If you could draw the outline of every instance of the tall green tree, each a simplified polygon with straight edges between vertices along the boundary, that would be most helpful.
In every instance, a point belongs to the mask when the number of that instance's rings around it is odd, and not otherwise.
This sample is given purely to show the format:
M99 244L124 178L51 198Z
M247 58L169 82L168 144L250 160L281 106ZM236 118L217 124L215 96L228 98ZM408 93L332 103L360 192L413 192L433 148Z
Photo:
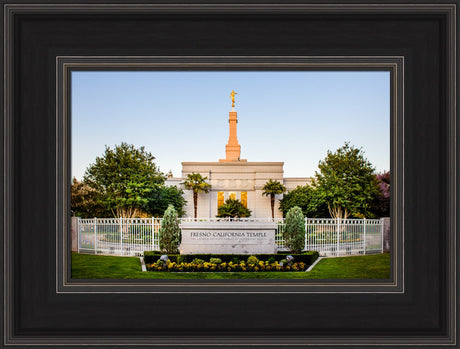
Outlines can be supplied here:
M202 177L202 175L198 173L192 173L188 174L184 182L182 183L187 190L193 190L194 213L194 217L197 218L197 213L198 195L200 192L209 193L210 189L211 189L211 185L206 182L207 177Z
M181 231L179 225L179 221L177 213L174 208L173 205L169 205L164 214L163 219L161 223L161 227L159 231L159 244L161 250L167 253L177 253L179 245L181 242Z
M304 186L298 186L283 196L283 197L280 201L280 205L279 209L283 212L283 217L287 217L286 216L289 210L295 206L300 207L304 216L312 218L321 218L329 216L327 204L322 196L318 194L318 191L308 184Z
M71 188L71 209L72 215L78 217L82 218L105 217L110 217L111 213L102 202L102 198L100 194L96 191L84 183L79 181L74 177L72 181Z
M153 155L145 150L145 147L136 148L132 145L125 143L121 143L120 145L116 145L114 149L106 146L103 156L97 157L95 163L91 164L87 169L84 176L84 182L96 191L103 197L102 201L112 212L114 216L130 218L135 217L141 212L145 212L148 201L148 196L154 189L163 184L165 180L165 176L157 167L153 161L155 159Z
M328 151L325 159L319 162L319 172L315 172L315 178L312 182L312 185L318 192L319 197L324 200L327 204L331 217L345 219L349 216L360 218L372 218L374 216L370 209L370 205L374 197L379 193L378 183L374 173L375 169L365 157L362 150L346 143L334 152Z
M245 207L244 206L240 200L234 199L229 199L231 198L227 199L223 205L218 208L218 213L217 217L250 217L251 215L251 210Z
M285 186L278 181L277 180L273 181L274 180L270 179L265 184L263 188L262 187L263 193L261 193L265 196L270 196L271 204L271 208L272 218L274 218L275 194L276 195L283 194L286 190Z
M185 216L185 212L184 208L187 202L183 196L184 193L182 189L175 186L169 186L161 185L150 192L148 196L147 213L152 216L157 217L162 217L165 211L171 203L174 207L179 217Z

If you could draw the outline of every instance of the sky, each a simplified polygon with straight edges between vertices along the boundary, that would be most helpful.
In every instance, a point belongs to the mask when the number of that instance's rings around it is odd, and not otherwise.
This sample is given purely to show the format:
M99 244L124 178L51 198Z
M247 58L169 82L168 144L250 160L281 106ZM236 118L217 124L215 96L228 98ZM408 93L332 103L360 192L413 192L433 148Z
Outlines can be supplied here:
M261 72L199 72L195 71L81 72L73 71L71 78L71 113L72 175L81 181L87 167L104 153L106 145L112 148L122 142L142 146L154 156L156 165L165 173L171 170L175 177L181 177L181 161L212 162L225 158L225 146L229 137L228 114L231 109L231 90L236 92L235 110L238 114L237 134L241 150L241 158L252 162L267 161L284 162L284 177L312 177L318 169L318 162L326 157L328 150L335 151L346 142L362 150L377 172L390 171L390 72Z

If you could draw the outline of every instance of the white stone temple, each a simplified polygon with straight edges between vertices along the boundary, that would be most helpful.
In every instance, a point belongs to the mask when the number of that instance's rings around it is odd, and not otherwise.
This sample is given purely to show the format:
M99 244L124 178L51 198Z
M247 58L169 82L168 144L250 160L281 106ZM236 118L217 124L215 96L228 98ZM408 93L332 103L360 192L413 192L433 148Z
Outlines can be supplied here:
M173 177L167 179L166 185L175 185L179 187L189 173L199 173L204 177L208 177L208 182L213 187L209 193L199 193L198 199L197 218L215 217L218 212L218 207L224 203L228 198L238 199L248 208L252 211L251 218L264 218L271 217L271 210L270 197L264 196L262 188L269 179L276 180L283 184L289 192L300 185L310 184L311 178L284 178L284 162L249 162L245 159L240 159L241 147L237 138L237 113L234 108L234 94L232 90L232 109L229 113L229 137L226 147L226 157L215 162L182 162L182 178ZM188 217L193 217L194 213L192 190L183 190L187 201L186 212ZM282 195L278 195L275 201L275 217L282 217L282 213L278 208Z

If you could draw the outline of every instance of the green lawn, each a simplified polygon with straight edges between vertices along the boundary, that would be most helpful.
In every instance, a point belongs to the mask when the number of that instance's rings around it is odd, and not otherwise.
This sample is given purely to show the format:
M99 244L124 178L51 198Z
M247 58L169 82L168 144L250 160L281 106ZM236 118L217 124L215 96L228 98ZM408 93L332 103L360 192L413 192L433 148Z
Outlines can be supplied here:
M329 258L324 258L309 272L239 272L203 273L199 272L187 273L155 272L142 272L139 257L122 257L89 255L72 253L72 278L77 279L388 279L390 275L390 257L388 253L375 255Z

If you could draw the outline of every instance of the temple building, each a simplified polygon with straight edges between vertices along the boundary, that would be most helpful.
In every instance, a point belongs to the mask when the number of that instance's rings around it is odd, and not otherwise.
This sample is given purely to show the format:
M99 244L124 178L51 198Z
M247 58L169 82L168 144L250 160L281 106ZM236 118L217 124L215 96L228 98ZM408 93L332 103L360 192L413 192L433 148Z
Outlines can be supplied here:
M215 162L182 162L182 178L167 178L166 185L179 185L189 173L199 173L204 177L208 177L207 182L213 187L209 193L199 193L198 200L197 217L215 217L218 213L218 208L229 198L238 199L248 208L252 211L251 218L264 218L271 217L271 208L270 197L263 196L263 187L269 179L276 180L283 184L289 192L300 185L310 184L311 178L284 178L284 162L249 162L245 159L241 159L241 146L238 142L237 135L237 113L234 107L234 98L236 93L232 90L232 109L229 113L229 138L225 148L225 158ZM194 217L193 194L191 190L184 190L184 196L187 201L186 212L189 217ZM275 217L282 217L282 213L278 208L282 195L276 195L275 200Z

